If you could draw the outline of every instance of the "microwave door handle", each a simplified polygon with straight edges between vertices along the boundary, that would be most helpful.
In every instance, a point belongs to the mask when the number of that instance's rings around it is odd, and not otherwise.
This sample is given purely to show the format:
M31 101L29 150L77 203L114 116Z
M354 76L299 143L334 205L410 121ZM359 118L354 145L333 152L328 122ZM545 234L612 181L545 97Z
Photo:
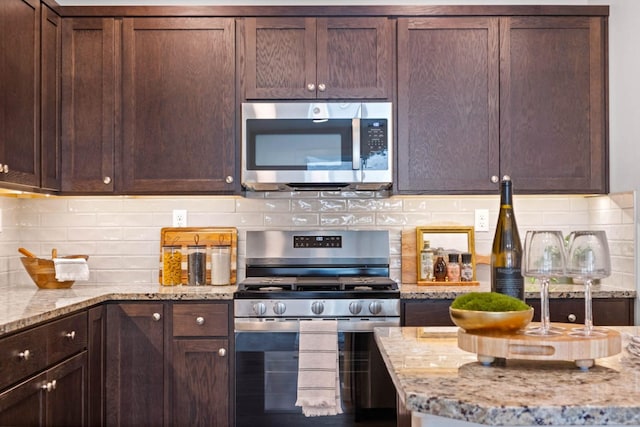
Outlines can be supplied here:
M353 118L352 121L352 170L360 170L361 168L360 135L360 118Z

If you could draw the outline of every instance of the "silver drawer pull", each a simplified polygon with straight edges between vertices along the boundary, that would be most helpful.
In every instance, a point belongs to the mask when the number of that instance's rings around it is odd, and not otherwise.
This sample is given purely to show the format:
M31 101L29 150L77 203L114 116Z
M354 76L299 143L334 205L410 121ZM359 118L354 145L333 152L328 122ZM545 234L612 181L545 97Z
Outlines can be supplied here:
M158 312L152 314L152 317L154 321L158 321L162 318L161 317L160 313L156 313Z
M30 359L32 355L30 351L28 349L21 352L17 355L20 359L25 360L25 361Z
M219 356L223 357L226 356L226 349L224 348L220 348L218 351Z
M52 392L50 391L55 390L57 385L56 380L52 380L51 382L47 382L47 383L41 386L42 389L47 391L48 392Z
M572 323L574 323L575 322L577 318L575 314L572 313L567 316L567 320Z
M65 337L71 340L74 340L76 335L76 333L75 331L71 331L71 332L65 334Z
M200 316L199 315L196 319L196 324L198 325L202 325L206 322L205 321L204 317Z

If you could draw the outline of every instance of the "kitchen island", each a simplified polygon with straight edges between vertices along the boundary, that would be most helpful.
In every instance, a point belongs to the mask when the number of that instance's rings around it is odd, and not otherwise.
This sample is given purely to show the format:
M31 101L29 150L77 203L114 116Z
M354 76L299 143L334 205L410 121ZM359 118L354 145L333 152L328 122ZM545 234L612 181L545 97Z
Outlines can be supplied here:
M375 329L375 338L398 393L400 413L406 413L412 427L455 427L489 425L531 426L536 425L554 425L575 426L579 425L602 426L640 425L640 358L635 358L625 350L629 336L640 334L640 327L611 327L622 333L622 352L613 356L596 360L596 365L586 371L580 370L570 361L551 361L503 360L488 367L479 363L476 354L459 349L457 343L457 327L390 327Z

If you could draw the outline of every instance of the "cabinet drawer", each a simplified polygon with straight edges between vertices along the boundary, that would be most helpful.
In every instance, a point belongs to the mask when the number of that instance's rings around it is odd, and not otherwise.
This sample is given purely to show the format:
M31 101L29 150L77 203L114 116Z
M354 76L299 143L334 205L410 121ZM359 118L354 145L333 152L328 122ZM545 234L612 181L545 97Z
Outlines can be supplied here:
M45 331L44 327L38 327L0 340L0 390L27 377L32 374L45 368L47 364Z
M227 336L229 323L228 314L228 304L224 303L213 303L203 304L197 303L193 304L187 303L177 303L173 305L173 336Z
M85 311L50 323L46 325L47 361L49 365L60 361L86 348L87 346L87 315Z

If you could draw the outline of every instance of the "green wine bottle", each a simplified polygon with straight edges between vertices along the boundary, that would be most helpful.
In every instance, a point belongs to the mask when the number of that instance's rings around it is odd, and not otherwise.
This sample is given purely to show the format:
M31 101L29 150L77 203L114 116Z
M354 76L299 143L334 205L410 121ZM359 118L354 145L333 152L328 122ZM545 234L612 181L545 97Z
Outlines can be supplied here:
M522 247L514 214L513 205L512 183L509 176L504 176L501 185L500 208L492 247L491 262L491 291L509 295L524 300L524 279L521 273L522 253Z

